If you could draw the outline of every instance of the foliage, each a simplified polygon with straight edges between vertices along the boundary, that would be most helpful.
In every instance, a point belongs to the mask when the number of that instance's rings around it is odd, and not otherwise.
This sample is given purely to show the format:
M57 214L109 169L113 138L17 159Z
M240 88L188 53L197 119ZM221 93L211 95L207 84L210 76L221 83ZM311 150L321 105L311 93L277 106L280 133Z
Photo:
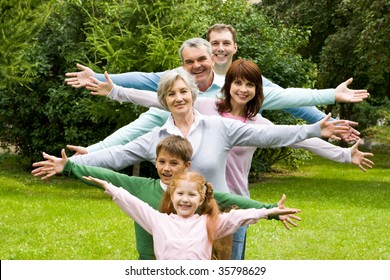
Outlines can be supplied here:
M383 152L390 154L390 101L387 104L379 106L380 107L375 108L375 112L373 112L373 118L377 121L366 128L363 132L363 136L368 140L374 142L373 144L380 146Z
M348 78L354 77L353 88L366 88L371 94L368 104L373 106L372 111L378 106L387 102L390 97L390 82L389 78L390 70L390 51L389 47L390 41L390 2L386 0L359 0L355 1L345 0L317 1L283 1L265 0L260 4L268 14L284 21L287 26L296 26L309 28L310 32L309 43L306 47L299 50L302 55L311 59L318 64L318 81L316 86L320 88L334 87ZM352 119L356 115L359 123L366 123L366 116L359 114L360 106L340 104L336 106L331 106L327 109L343 118ZM368 128L361 125L362 129Z
M335 21L340 21L334 13L334 11L341 0L313 1L303 0L274 1L276 0L264 0L259 3L259 6L272 18L281 21L288 27L297 27L304 28L309 34L309 44L299 47L299 52L306 58L311 58L314 62L318 63L320 53L326 39L330 35L334 33L336 29L335 25Z
M13 1L1 1L0 6L0 34L1 38L0 51L0 90L5 88L13 83L25 84L33 79L36 75L36 69L38 65L32 60L28 60L24 54L29 49L37 44L37 39L36 35L47 20L49 3L45 4L46 1L36 1L30 0L26 1L15 0Z
M75 93L72 89L63 85L63 75L69 67L68 61L74 63L75 54L83 53L84 48L83 44L84 36L78 31L83 25L82 19L86 17L83 10L71 3L52 2L49 10L45 10L47 15L43 26L35 35L35 44L23 50L23 58L34 67L33 79L23 85L8 78L5 82L6 86L0 90L1 128L0 141L11 145L15 145L20 153L33 160L41 159L40 151L46 151L50 153L58 154L61 148L70 143L85 144L92 139L101 139L116 125L110 120L94 119L86 114L85 103L81 101L87 97ZM41 6L38 12L43 8L49 9L48 6ZM36 15L35 19L38 23L41 19ZM33 11L26 10L26 14ZM30 42L26 37L26 44Z

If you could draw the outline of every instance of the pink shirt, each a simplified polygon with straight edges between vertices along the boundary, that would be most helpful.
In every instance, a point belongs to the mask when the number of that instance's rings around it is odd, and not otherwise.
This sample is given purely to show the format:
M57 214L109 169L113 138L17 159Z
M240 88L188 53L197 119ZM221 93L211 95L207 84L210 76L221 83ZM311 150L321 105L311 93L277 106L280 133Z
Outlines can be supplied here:
M146 203L140 200L122 188L115 187L111 183L106 193L112 196L115 203L148 232L153 235L154 249L156 258L167 260L211 260L212 247L208 239L206 227L206 222L207 216L195 214L187 218L183 218L175 214L167 214L161 213L151 207ZM218 238L234 233L241 226L255 223L262 218L267 218L267 209L257 209L233 210L227 213L221 213L217 228L217 234Z

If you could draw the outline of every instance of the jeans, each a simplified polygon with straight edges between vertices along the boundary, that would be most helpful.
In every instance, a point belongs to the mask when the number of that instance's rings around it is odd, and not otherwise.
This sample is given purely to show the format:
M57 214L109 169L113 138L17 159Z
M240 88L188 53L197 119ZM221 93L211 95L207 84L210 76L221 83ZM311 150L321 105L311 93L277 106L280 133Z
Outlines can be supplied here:
M245 258L246 237L246 233L248 228L248 226L241 226L236 232L233 237L232 254L232 259L235 260L244 260Z

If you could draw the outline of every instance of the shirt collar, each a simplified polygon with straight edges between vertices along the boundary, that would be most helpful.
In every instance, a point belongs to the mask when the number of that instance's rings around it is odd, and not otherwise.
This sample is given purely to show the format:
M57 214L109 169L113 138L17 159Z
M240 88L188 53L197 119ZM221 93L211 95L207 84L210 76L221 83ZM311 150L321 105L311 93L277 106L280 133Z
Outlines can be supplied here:
M166 122L162 127L162 129L164 129L170 134L183 136L179 129L175 126L173 116L172 118L172 114L170 114ZM194 117L194 122L191 127L189 133L190 134L192 130L193 130L198 126L200 121L206 118L205 117L205 116L199 113L197 110L193 109Z
M161 187L164 191L164 193L167 189L167 185L160 180L160 185Z

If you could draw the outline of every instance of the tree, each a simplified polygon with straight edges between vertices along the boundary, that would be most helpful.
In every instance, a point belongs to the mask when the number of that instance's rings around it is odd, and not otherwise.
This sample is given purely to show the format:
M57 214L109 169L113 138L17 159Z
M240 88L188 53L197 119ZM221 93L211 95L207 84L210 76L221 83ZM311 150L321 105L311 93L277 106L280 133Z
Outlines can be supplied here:
M293 1L289 0L281 1L264 0L261 5L267 12L284 21L287 26L298 26L307 27L311 32L309 43L306 48L299 48L303 56L312 58L314 62L318 63L318 79L315 85L319 88L333 87L350 77L354 78L353 88L367 88L371 95L367 102L371 105L366 107L366 103L354 105L350 104L340 104L336 106L330 106L326 109L343 118L352 119L361 123L359 129L363 130L368 126L376 123L375 112L380 105L386 106L390 95L390 81L389 77L390 69L390 51L389 47L390 41L390 0L376 0L372 1L364 0L351 1L347 0L319 1ZM370 114L364 114L368 109Z

